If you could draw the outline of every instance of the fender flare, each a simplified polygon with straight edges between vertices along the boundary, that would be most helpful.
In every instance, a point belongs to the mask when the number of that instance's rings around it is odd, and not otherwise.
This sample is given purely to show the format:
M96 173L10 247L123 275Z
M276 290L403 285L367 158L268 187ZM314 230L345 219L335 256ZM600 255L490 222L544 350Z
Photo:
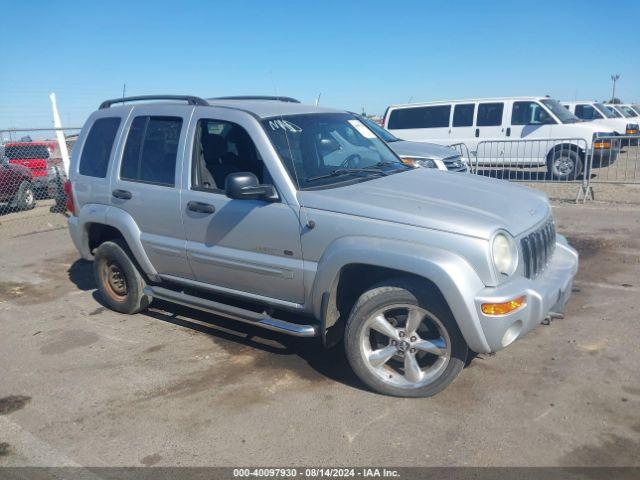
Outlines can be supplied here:
M337 294L336 288L343 268L351 264L362 264L387 268L401 271L422 277L432 282L439 288L453 315L469 347L478 353L489 352L490 348L484 336L475 306L475 295L485 286L471 265L462 257L449 251L410 242L361 236L351 236L338 239L329 246L318 263L316 276L312 289L312 308L314 316L321 321L323 334L334 323L327 324L327 309Z
M96 223L110 226L117 229L122 235L136 260L145 273L151 280L160 281L160 277L147 256L142 245L141 238L141 232L132 216L122 209L106 205L96 204L85 204L81 209L78 217L82 219L80 225L82 233L81 243L82 247L81 251L84 258L91 259L92 255L89 249L89 229L91 225Z

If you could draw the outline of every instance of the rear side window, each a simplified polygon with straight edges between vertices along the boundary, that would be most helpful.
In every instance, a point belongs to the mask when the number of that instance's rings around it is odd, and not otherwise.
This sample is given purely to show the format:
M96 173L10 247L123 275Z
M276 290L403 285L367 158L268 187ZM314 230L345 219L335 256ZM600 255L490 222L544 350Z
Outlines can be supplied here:
M458 127L473 126L473 119L475 108L475 104L459 104L454 107L453 127Z
M483 103L478 106L477 122L476 123L477 126L498 126L502 125L502 121L504 105L503 103Z
M174 187L175 183L175 174L178 145L182 126L182 118L178 117L154 116L139 116L134 119L131 125L124 150L120 174L121 179L155 184Z
M391 111L388 126L389 129L404 129L427 128L437 128L448 127L451 109L451 105L441 105L437 106L406 108Z
M121 119L118 117L109 117L96 120L88 133L80 159L79 172L82 175L100 178L106 177L109 162L116 134L120 125Z

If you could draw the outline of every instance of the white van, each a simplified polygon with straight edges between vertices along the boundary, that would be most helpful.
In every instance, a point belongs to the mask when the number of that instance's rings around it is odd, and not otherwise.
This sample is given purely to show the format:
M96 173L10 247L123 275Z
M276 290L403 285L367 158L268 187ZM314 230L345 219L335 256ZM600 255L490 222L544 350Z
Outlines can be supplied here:
M573 102L561 102L565 107L576 116L581 119L587 121L594 121L601 125L611 127L617 135L633 135L637 134L638 128L638 119L630 119L615 109L613 105L607 105L593 101L575 101Z
M383 119L383 126L394 134L407 140L431 142L445 145L464 143L478 159L479 164L515 165L547 165L547 169L552 178L559 180L575 179L582 172L586 157L596 148L600 162L610 164L616 159L618 151L611 142L593 142L596 136L613 135L613 128L590 122L582 122L555 100L547 97L510 97L504 98L458 100L388 106ZM535 140L531 142L519 142L512 148L495 149L488 157L481 153L488 144L479 145L482 141Z

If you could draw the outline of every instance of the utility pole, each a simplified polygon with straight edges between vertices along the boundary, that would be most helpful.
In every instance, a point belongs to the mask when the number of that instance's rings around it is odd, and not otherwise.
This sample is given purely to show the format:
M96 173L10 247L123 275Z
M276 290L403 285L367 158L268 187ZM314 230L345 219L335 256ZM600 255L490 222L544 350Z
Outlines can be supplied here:
M611 101L613 104L613 102L615 98L615 89L617 80L619 80L620 76L619 74L614 74L610 76L613 84L612 89L612 94Z

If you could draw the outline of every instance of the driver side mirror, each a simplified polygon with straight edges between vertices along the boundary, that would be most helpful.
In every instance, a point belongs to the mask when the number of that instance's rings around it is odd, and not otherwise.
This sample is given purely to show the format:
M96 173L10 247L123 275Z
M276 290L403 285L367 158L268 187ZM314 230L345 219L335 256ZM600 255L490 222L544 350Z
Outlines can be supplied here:
M273 185L265 184L260 184L257 177L252 172L240 172L227 175L225 182L225 192L228 197L234 199L252 199L277 200L277 194Z

